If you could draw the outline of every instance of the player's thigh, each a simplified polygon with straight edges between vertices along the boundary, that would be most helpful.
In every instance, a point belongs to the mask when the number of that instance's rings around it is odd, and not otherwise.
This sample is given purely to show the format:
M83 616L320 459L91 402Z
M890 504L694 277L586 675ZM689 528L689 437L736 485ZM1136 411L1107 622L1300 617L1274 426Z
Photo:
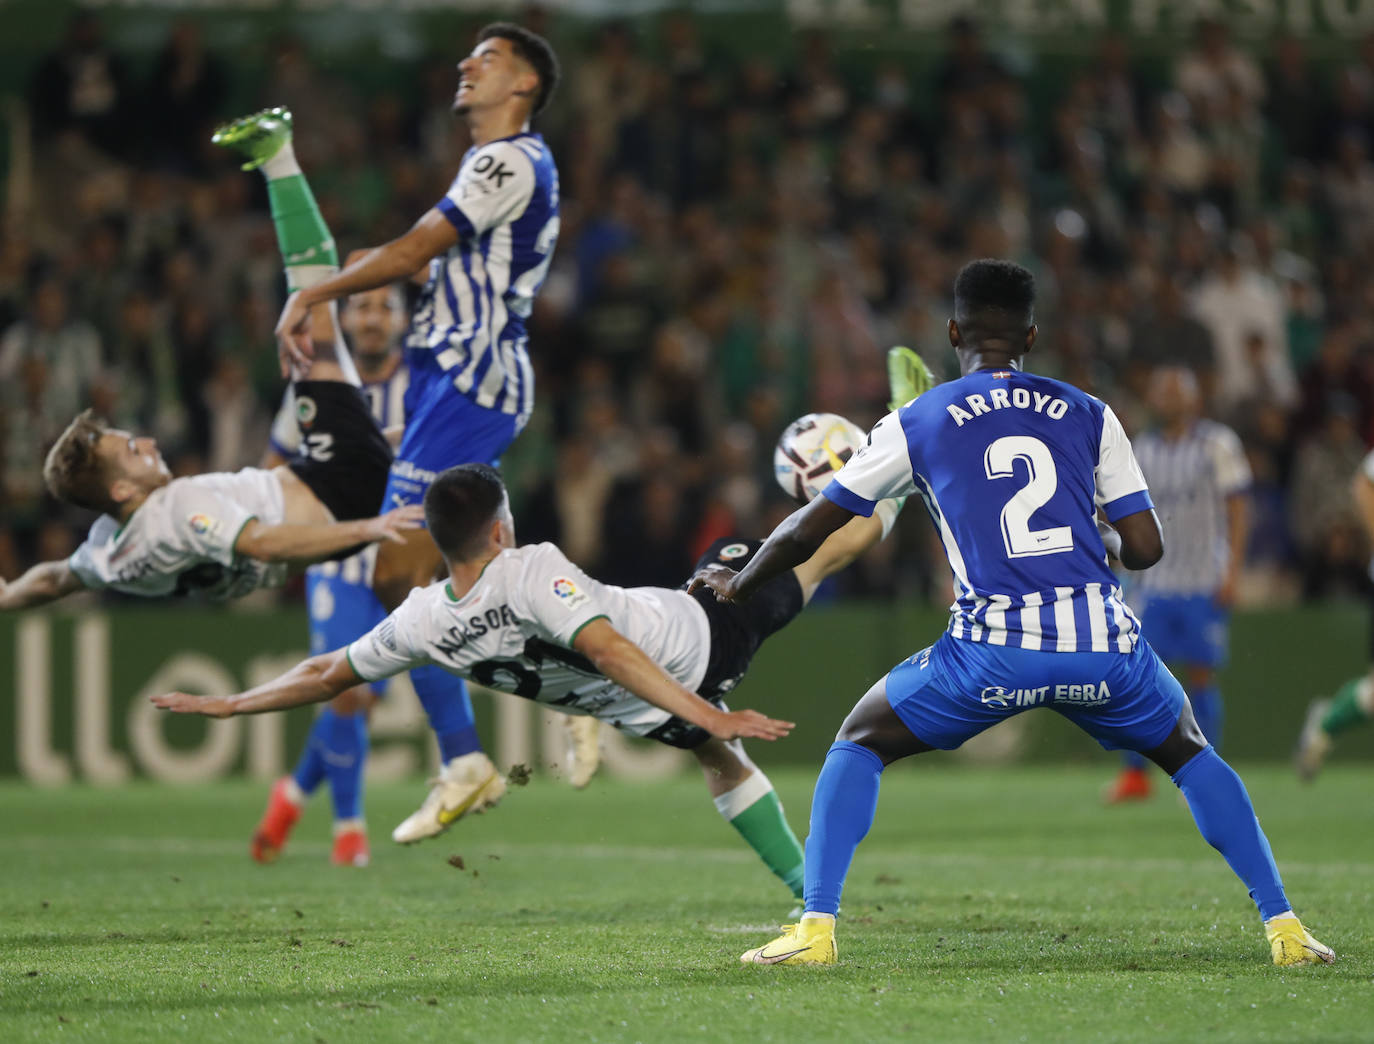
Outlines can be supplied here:
M953 639L947 633L934 645L894 667L884 679L885 698L895 716L926 749L952 750L989 728L1027 708L1016 700L1015 693L998 682L1009 675L998 667L995 647Z
M372 586L372 590L385 608L395 610L414 587L429 585L442 575L444 568L442 555L425 528L403 531L401 541L389 540L379 544Z
M1147 753L1159 747L1173 732L1187 703L1183 687L1147 642L1141 641L1132 652L1124 655L1101 653L1075 658L1083 662L1073 685L1084 694L1078 705L1057 701L1051 706L1091 735L1107 750L1124 749Z
M495 465L522 428L523 423L517 415L504 412L499 406L492 408L480 406L456 390L447 376L432 374L424 378L428 383L414 398L414 411L407 418L405 430L392 464L384 498L385 509L422 501L429 484L445 469L465 463L485 463Z

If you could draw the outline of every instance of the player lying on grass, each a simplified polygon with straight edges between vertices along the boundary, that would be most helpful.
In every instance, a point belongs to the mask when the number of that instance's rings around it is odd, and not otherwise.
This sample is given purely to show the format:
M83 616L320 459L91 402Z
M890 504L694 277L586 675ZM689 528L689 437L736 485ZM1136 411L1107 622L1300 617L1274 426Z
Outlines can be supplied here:
M44 479L52 495L65 502L102 512L83 543L69 559L38 564L12 583L0 582L0 609L18 609L49 602L82 589L114 589L127 594L151 597L197 593L214 600L233 599L259 587L281 585L290 568L349 555L376 541L403 539L405 531L419 527L423 512L411 505L376 516L393 455L359 389L356 371L337 338L332 306L325 305L314 315L315 357L304 378L295 382L297 417L308 452L287 465L173 479L153 439L106 426L89 410L78 416L55 443L44 465Z
M1333 746L1335 736L1350 729L1366 726L1374 719L1374 600L1371 605L1370 669L1364 674L1346 681L1331 698L1316 700L1310 705L1295 753L1295 766L1300 778L1309 783L1317 776ZM1370 540L1374 542L1374 452L1370 452L1364 459L1351 484L1351 492L1360 522ZM1374 561L1370 567L1370 576L1374 579Z
M793 726L750 710L728 711L722 701L743 676L760 644L800 612L819 584L885 535L885 524L877 518L860 519L834 534L808 561L765 584L747 605L727 605L704 592L604 585L587 576L550 542L516 548L513 521L500 475L488 465L472 464L448 469L435 480L425 497L426 522L448 565L449 580L416 590L380 625L345 649L309 659L280 677L243 694L223 698L175 693L152 698L159 708L220 717L277 710L327 700L350 687L431 663L486 686L531 699L570 714L591 715L627 733L691 751L699 762L716 807L795 895L800 895L803 854L770 783L736 741L742 738L779 739ZM747 562L758 545L738 539L715 543L701 562Z
M745 605L883 499L919 493L940 533L958 589L947 633L880 679L852 709L829 752L815 787L805 862L805 914L780 937L741 955L746 963L835 963L835 917L853 854L873 822L882 770L896 760L936 749L954 749L987 728L1032 706L1049 707L1073 721L1106 747L1140 751L1170 774L1184 795L1200 830L1246 885L1263 919L1275 965L1334 961L1334 953L1309 935L1290 907L1274 860L1242 781L1204 739L1182 688L1144 640L1109 568L1097 510L1116 528L1103 526L1114 553L1130 569L1148 568L1163 556L1162 536L1147 487L1124 432L1109 406L1069 385L1022 372L1022 358L1035 344L1034 285L1030 272L1011 262L984 260L968 264L958 276L949 335L964 376L936 388L886 416L818 498L785 520L738 574L724 565L707 566L689 586Z

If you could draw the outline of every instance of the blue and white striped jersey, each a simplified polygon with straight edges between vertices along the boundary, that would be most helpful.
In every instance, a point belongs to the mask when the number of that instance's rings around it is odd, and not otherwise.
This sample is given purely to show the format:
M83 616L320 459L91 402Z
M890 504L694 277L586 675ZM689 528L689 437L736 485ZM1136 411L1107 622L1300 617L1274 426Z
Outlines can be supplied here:
M1130 652L1139 638L1139 624L1123 600L1095 521L1098 506L1111 521L1152 507L1149 492L1120 423L1107 404L1062 382L1013 370L984 370L934 388L881 420L863 445L822 492L837 505L867 517L881 499L919 493L940 535L958 587L948 631L956 639L1056 652Z
M1196 421L1184 436L1172 441L1156 430L1143 433L1134 440L1133 448L1151 490L1167 537L1180 537L1168 541L1168 552L1157 566L1133 576L1141 591L1156 594L1200 595L1215 592L1223 581L1230 553L1226 499L1246 491L1251 483L1251 472L1240 439L1228 426L1206 419Z
M434 366L450 377L457 390L480 406L527 418L533 407L533 375L528 356L525 324L548 269L559 232L559 181L552 155L539 134L524 133L469 150L449 191L436 206L457 229L459 242L445 254L434 259L406 338L407 350L426 356L415 365Z

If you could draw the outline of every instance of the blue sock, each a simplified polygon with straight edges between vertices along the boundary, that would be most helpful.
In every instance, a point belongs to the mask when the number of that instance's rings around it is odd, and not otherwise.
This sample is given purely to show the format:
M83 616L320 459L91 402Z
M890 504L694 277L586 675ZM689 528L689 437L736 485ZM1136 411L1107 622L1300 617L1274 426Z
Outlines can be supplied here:
M1221 853L1229 865L1246 886L1262 917L1266 920L1290 908L1269 844L1260 826L1245 787L1239 777L1210 745L1185 764L1172 778L1185 797L1203 838Z
M1124 751L1122 758L1124 768L1129 769L1144 770L1148 763L1146 758L1142 754L1132 751Z
M1217 748L1221 747L1222 731L1224 720L1224 711L1220 691L1214 683L1189 693L1189 698L1197 724L1210 744Z
M325 777L327 769L322 750L327 749L329 732L332 726L325 716L333 714L329 708L325 707L321 714L317 716L307 736L306 743L293 774L296 784L305 795L313 794Z
M365 714L339 715L327 707L318 720L329 722L323 732L324 746L320 751L329 783L335 820L362 818L362 781L369 745L366 718Z
M456 757L482 749L475 725L474 715L466 684L462 679L434 665L410 670L410 679L437 737L442 762L446 763Z
M843 884L856 849L871 827L876 808L883 763L875 753L859 744L837 740L829 750L814 791L809 834L805 847L805 910L833 915L838 912Z

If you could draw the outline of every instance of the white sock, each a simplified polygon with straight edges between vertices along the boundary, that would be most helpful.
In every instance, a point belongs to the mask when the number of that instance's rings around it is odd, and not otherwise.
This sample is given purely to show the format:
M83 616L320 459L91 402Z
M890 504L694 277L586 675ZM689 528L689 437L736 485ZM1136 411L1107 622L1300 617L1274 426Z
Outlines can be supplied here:
M307 802L309 796L300 788L293 776L287 776L284 789L286 798L294 805L300 806Z
M803 923L808 922L827 922L833 924L835 920L834 914L806 911L802 916L801 920Z
M354 817L335 820L333 826L333 835L336 837L344 833L352 831L361 831L365 832L365 820L360 817Z
M268 181L285 177L301 175L302 171L295 156L292 143L288 139L274 155L263 163L259 168Z
M1290 906L1288 909L1265 920L1266 925L1280 918L1295 917L1295 916Z

